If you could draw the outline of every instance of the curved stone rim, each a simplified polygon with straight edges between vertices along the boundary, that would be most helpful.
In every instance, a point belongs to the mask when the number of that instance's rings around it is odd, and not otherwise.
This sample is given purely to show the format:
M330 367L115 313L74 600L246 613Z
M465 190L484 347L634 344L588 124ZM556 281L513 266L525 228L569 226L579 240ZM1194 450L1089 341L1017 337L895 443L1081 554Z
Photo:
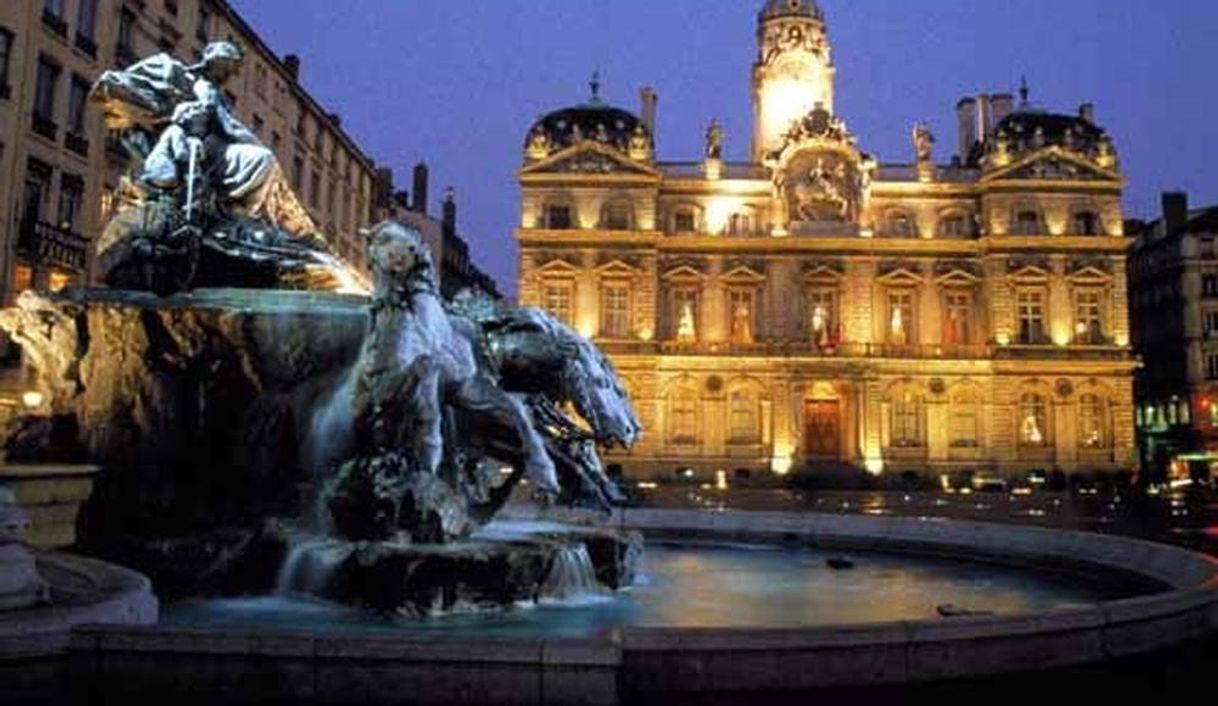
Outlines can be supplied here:
M1030 613L874 624L753 629L718 628L626 627L596 638L476 639L415 633L363 635L301 631L221 630L167 627L90 627L74 631L73 651L86 654L122 653L150 658L161 655L179 665L217 655L306 660L316 674L344 673L344 678L373 680L362 685L371 690L383 686L367 667L370 662L392 671L411 666L468 674L469 665L496 665L536 676L536 683L597 684L618 694L803 689L834 686L889 685L1069 667L1165 649L1218 631L1218 559L1177 547L1118 536L1013 525L891 517L727 511L630 509L598 522L653 533L765 542L843 543L855 549L947 552L965 559L1022 563L1039 560L1101 567L1146 577L1168 587L1163 592L1109 602ZM544 519L593 523L588 514L548 511ZM306 697L328 698L322 679Z

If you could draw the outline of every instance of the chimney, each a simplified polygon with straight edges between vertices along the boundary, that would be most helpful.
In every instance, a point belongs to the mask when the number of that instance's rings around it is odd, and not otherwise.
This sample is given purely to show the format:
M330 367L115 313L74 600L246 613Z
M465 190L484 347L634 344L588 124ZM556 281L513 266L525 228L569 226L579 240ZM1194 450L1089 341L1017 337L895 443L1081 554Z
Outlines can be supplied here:
M295 54L289 54L284 56L283 61L284 66L293 81L298 82L300 74L300 68L301 64L299 56Z
M1088 102L1080 105L1078 114L1080 119L1091 124L1095 124L1095 107L1094 103Z
M978 136L978 140L984 142L989 139L993 125L992 109L989 95L985 94L980 94L977 99L977 113L976 111L977 124L976 131Z
M642 123L654 139L655 134L656 115L658 100L658 94L654 88L649 86L646 86L640 89L640 96L641 108L640 110Z
M456 232L456 213L455 194L454 189L450 186L445 189L443 198L442 209L442 230L446 239L455 236Z
M957 111L959 131L959 155L962 161L967 161L973 146L978 140L976 129L977 122L976 115L976 102L974 98L968 97L960 100L957 105Z
M1013 112L1014 108L1014 98L1012 94L1005 93L1003 94L995 94L990 96L990 101L992 112L992 121L991 130L995 129L999 123Z
M1163 220L1165 235L1169 236L1177 234L1183 230L1188 220L1188 198L1186 192L1163 192L1162 199Z
M413 167L413 198L411 210L421 214L426 214L427 210L428 192L428 169L425 163L419 162Z

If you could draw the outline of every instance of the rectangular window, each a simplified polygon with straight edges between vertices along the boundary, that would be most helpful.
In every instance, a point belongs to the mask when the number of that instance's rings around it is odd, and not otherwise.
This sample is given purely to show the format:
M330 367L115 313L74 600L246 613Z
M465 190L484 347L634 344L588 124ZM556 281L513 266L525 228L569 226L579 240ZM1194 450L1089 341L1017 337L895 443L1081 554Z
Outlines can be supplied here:
M212 29L212 14L211 10L206 4L206 0L200 0L198 11L196 30L196 36L198 40L205 43L209 41Z
M79 176L64 174L60 180L59 204L58 213L58 224L61 229L72 231L79 231L78 219L83 198L83 181Z
M678 341L687 342L697 341L698 336L698 327L699 309L698 304L699 294L697 289L691 288L680 288L672 291L671 296L672 306L670 316L673 337Z
M888 292L887 331L887 342L893 344L908 344L914 342L913 328L914 324L914 292L910 290L896 290Z
M1017 300L1018 332L1018 343L1031 345L1042 344L1046 342L1044 301L1045 297L1043 290L1025 290L1018 293Z
M1208 354L1206 360L1206 378L1210 380L1218 380L1218 354ZM1218 404L1213 406L1218 408Z
M253 116L252 127L253 131L257 136L261 137L265 122L262 117L256 114Z
M1042 232L1039 213L1033 210L1022 210L1016 213L1012 229L1013 235L1036 235Z
M117 37L117 47L120 53L128 54L129 56L134 54L134 34L137 18L134 12L124 7L120 13Z
M601 335L606 338L620 339L629 338L631 326L629 286L625 283L603 283L601 290L600 315L600 327Z
M602 227L608 230L628 230L631 226L631 207L629 203L619 202L615 202L605 206Z
M1212 275L1204 275L1202 278L1202 292L1203 296L1210 297L1218 296L1218 276Z
M7 98L11 92L11 87L9 83L9 66L13 48L14 36L12 32L5 28L0 28L0 99Z
M568 283L550 283L543 286L542 306L548 313L561 322L568 325L572 325L572 286Z
M321 200L321 182L318 168L315 165L310 176L310 191L309 202L315 208L319 207Z
M1076 343L1087 344L1099 344L1103 342L1102 310L1102 292L1094 290L1084 290L1075 293L1075 326L1074 337Z
M91 41L95 38L95 30L97 14L97 4L98 0L79 0L77 16L76 31L77 35Z
M892 402L892 419L891 440L892 446L900 448L918 448L923 446L922 425L922 414L923 402L921 397L907 395Z
M302 189L303 183L304 164L301 157L297 156L293 158L292 167L292 176L291 174L293 188L299 196Z
M968 292L947 292L944 297L944 314L943 343L947 345L963 345L971 342L972 295Z
M57 83L62 69L43 55L38 58L34 108L34 117L53 123L54 119Z
M838 339L837 323L838 319L837 310L837 294L836 289L827 287L817 287L808 290L805 295L806 326L813 343L819 347L832 346Z
M30 159L28 164L25 182L24 199L22 215L23 222L30 224L43 220L48 204L52 171L51 167L37 160Z
M85 132L85 122L88 94L91 86L83 77L73 74L70 85L69 94L69 102L67 128L68 132L77 136L83 136Z
M754 336L755 309L754 304L754 291L750 289L733 289L728 291L728 303L729 328L732 342L745 344L753 342Z
M1206 338L1214 338L1218 337L1218 310L1211 310L1204 312L1203 317L1204 333Z
M974 448L978 446L977 436L978 422L977 406L970 401L953 401L949 408L950 412L949 432L950 436L950 446L956 448Z
M177 0L164 0L164 7L167 13L171 15L176 17L178 14L178 5Z
M698 400L693 395L686 393L672 396L669 400L669 420L670 442L676 444L696 444L698 440Z
M971 235L968 221L965 216L959 215L946 216L941 222L940 229L940 234L945 237L964 237Z
M683 210L677 212L674 217L674 231L678 233L693 233L696 229L696 220L694 212L689 210Z
M1042 447L1049 446L1048 433L1048 403L1044 396L1037 394L1026 394L1020 398L1019 442L1022 447Z

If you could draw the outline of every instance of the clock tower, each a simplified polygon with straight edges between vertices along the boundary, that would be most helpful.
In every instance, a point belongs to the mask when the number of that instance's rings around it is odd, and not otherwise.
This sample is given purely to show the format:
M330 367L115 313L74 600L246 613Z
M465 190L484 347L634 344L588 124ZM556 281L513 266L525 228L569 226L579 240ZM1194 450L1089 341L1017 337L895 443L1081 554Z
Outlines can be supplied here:
M814 0L768 0L758 16L757 40L759 51L753 71L754 113L753 161L763 162L766 155L782 146L784 136L791 128L793 123L819 106L832 115L834 108L834 82L835 68L832 62L823 13Z

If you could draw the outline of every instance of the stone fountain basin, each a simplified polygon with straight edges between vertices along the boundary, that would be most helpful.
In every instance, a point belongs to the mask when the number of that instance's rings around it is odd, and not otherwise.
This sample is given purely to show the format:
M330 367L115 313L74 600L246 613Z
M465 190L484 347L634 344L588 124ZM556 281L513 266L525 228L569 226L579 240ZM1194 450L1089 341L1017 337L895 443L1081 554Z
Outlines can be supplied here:
M413 634L377 636L263 631L241 633L162 627L137 628L103 627L76 630L73 646L109 677L126 679L131 673L220 692L239 681L242 670L275 668L285 679L261 679L259 696L314 700L393 701L406 692L436 701L475 700L619 702L629 695L674 692L725 692L907 683L1068 667L1161 650L1218 632L1218 560L1180 548L1123 537L1020 526L911 518L721 511L629 509L617 513L605 523L655 536L772 543L801 543L833 548L931 555L1060 571L1102 572L1160 585L1161 590L1134 598L1021 615L971 616L880 624L777 629L626 627L595 639L481 639ZM217 656L226 656L232 673L203 672L190 666L202 659L213 665ZM589 523L590 517L572 514L566 520Z

